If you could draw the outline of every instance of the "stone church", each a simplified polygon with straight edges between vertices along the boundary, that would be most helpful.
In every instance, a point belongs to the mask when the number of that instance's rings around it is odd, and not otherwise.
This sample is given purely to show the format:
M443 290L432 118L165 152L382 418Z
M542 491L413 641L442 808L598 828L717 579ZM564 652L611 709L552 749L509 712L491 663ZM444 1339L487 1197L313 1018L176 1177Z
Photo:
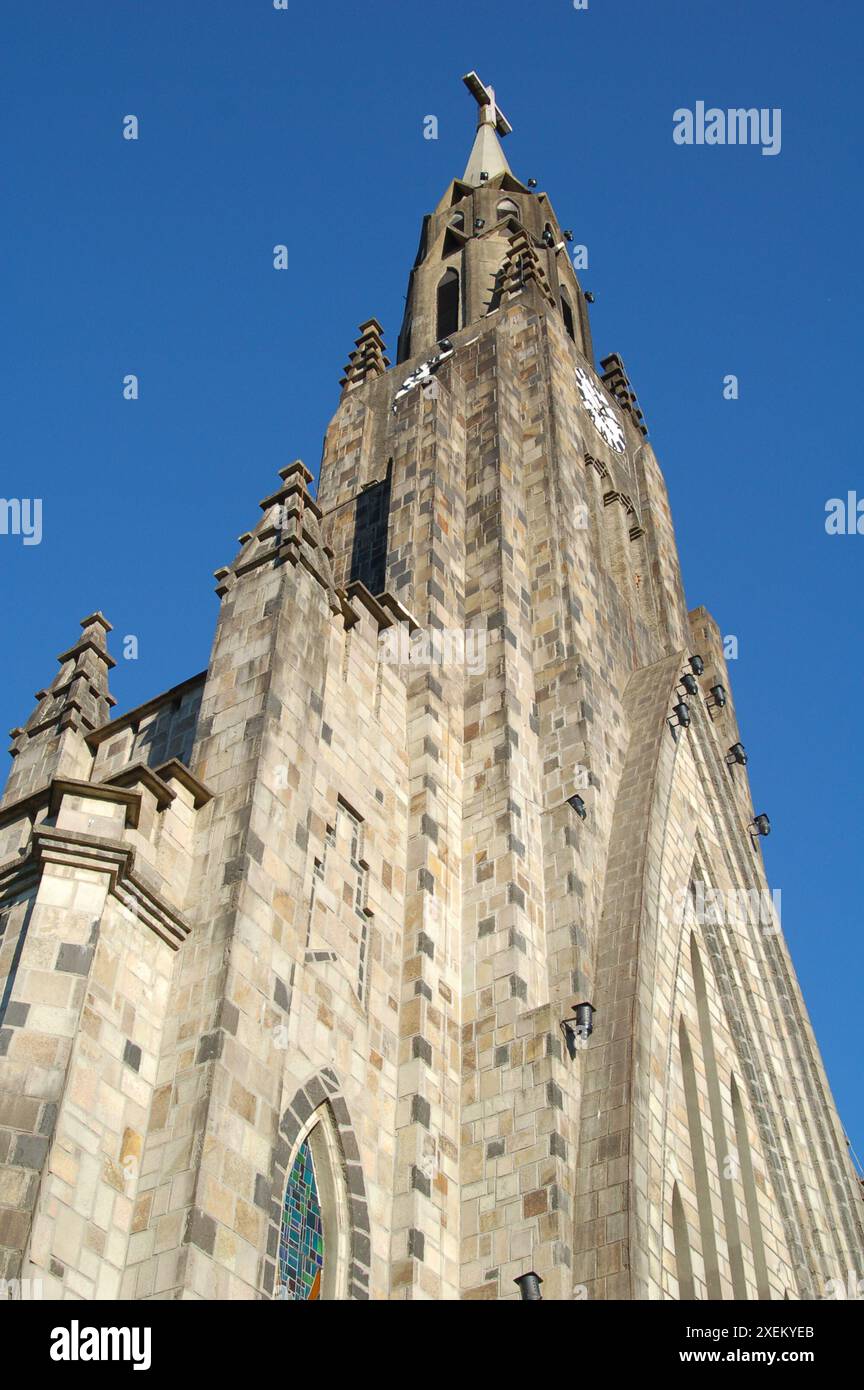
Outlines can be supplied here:
M721 636L707 610L687 610L663 477L621 357L594 361L587 296L547 194L512 174L500 139L511 129L492 92L473 72L465 79L480 117L467 167L423 221L393 367L375 318L362 324L324 444L319 485L299 460L282 469L216 580L219 610L209 667L125 714L112 714L108 621L92 613L18 729L0 817L0 1276L54 1299L445 1300L814 1299L864 1265L861 1190L769 892L759 846L771 823L752 803Z

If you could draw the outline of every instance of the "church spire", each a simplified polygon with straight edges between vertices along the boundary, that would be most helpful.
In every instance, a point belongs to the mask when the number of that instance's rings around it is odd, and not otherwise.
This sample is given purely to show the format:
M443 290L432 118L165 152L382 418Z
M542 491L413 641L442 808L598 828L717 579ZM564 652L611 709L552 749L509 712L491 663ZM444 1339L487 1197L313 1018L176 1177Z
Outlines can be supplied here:
M547 195L537 190L535 179L524 183L511 172L498 139L512 130L492 90L472 71L462 78L478 105L477 133L464 178L452 180L433 212L425 217L417 255L411 272L397 351L398 364L416 358L418 367L434 358L441 344L515 299L541 313L559 314L567 334L589 363L594 363L586 303L566 246L573 233L562 231Z
M488 179L512 172L497 135L505 136L512 131L512 127L496 103L494 88L484 84L474 70L463 77L463 81L478 103L477 132L463 179L464 183L476 187Z

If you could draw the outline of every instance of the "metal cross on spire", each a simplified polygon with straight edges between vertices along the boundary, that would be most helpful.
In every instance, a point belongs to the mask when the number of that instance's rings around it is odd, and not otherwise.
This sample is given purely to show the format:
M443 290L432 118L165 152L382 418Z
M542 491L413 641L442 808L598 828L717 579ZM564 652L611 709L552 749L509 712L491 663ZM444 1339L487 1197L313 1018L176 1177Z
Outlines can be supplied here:
M497 133L504 136L512 132L512 127L497 104L494 89L484 84L476 72L472 70L462 78L464 83L478 103L478 129L485 125L493 125Z

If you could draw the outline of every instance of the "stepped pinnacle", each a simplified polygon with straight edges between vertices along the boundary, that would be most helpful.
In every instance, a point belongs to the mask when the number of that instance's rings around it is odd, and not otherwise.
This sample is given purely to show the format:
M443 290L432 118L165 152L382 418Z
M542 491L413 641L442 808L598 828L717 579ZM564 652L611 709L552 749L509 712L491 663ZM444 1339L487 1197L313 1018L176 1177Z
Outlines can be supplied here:
M85 741L87 734L109 722L111 708L116 702L109 692L108 672L116 664L107 652L106 637L112 626L99 611L81 620L82 635L73 646L59 655L60 670L49 687L36 691L37 704L24 726L12 729L10 753L15 760L0 804L7 805L44 787L56 776L87 777L92 759Z
M30 741L42 734L58 735L69 728L85 734L107 722L114 700L108 689L108 672L116 664L107 652L106 637L112 626L99 611L81 620L82 636L72 647L58 656L61 668L50 686L36 692L37 706L23 727L11 731L14 742L11 752L16 757Z
M355 349L350 355L340 382L344 390L350 390L362 384L367 378L385 374L390 364L385 354L382 327L374 317L360 325L359 335L355 342Z

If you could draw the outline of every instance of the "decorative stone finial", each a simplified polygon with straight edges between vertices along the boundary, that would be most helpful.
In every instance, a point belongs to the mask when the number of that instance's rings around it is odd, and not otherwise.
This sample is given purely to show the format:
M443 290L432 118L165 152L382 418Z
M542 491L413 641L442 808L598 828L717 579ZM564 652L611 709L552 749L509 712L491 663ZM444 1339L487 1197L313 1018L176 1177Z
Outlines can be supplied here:
M332 612L340 611L342 604L333 580L332 552L324 542L320 524L322 512L309 489L314 477L301 460L296 460L278 472L282 484L277 491L261 501L260 507L264 515L255 530L241 535L242 550L230 566L224 566L214 572L217 583L216 592L221 597L227 595L244 575L265 564L302 564L326 591Z
M85 734L107 722L115 702L108 689L108 673L116 664L107 652L106 637L112 626L101 612L95 612L81 621L82 635L75 645L57 657L61 668L50 687L36 691L37 706L24 726L12 731L13 745L9 751L16 758L31 741L42 736L53 737L70 728Z
M355 340L355 350L351 353L340 382L343 388L343 393L356 388L369 378L385 374L390 364L385 354L382 326L374 317L360 325L359 332L360 336Z

